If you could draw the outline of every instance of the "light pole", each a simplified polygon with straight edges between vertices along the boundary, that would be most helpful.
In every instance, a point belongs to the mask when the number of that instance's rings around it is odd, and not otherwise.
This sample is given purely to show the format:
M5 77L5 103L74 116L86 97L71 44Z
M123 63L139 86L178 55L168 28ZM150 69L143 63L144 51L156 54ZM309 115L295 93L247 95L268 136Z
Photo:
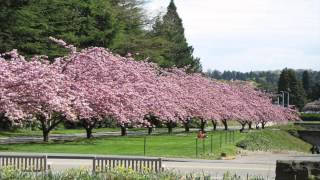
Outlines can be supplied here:
M286 91L285 92L287 95L287 102L286 107L289 107L290 103L290 93Z
M284 99L285 92L284 91L280 91L282 94L282 106L284 107L285 106Z
M289 87L287 93L288 93L288 97L287 102L289 108L290 106L290 95L291 89Z

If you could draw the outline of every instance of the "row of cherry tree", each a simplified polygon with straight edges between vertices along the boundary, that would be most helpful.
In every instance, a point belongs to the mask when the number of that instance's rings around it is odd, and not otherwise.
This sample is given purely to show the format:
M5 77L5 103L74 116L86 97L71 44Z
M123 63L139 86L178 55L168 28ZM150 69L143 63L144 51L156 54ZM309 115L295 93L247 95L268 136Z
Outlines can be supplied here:
M170 133L175 124L183 124L188 127L191 118L197 119L203 130L207 122L212 122L215 128L218 121L222 122L227 130L227 120L236 120L243 124L259 124L263 127L269 121L284 122L298 119L297 113L293 110L273 105L269 97L249 84L242 82L222 82L207 78L199 74L189 74L180 69L162 69L152 63L145 61L136 61L129 56L123 57L113 54L105 48L92 47L77 52L75 47L55 38L49 38L53 41L71 50L67 57L56 58L53 63L49 62L45 56L37 56L27 60L15 50L1 55L0 62L0 112L13 121L19 123L28 119L35 119L41 123L44 141L48 141L50 131L63 121L71 121L80 122L86 130L88 139L92 136L92 130L97 123L108 117L114 119L121 127L123 135L127 126L147 127L151 129L154 125L154 119L166 125Z

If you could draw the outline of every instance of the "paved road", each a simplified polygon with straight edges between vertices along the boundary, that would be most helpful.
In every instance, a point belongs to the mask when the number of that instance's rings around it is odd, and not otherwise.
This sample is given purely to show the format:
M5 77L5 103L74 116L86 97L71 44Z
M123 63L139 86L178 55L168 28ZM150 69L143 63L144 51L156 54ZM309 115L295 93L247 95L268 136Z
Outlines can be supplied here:
M315 155L296 153L277 154L261 152L262 153L251 153L245 156L240 156L233 160L199 160L193 159L165 158L163 164L166 169L177 171L183 173L202 173L209 174L213 177L215 177L220 180L224 173L228 171L233 174L234 173L243 177L246 177L247 174L254 175L271 179L275 179L275 168L277 160L305 160L320 161L320 155ZM92 160L70 159L51 159L50 157L48 161L51 165L51 170L57 171L66 169L71 168L85 168L92 169ZM64 154L48 154L49 156L51 155L55 156ZM76 157L83 155L74 155ZM7 153L0 153L1 154L9 154Z
M26 143L30 143L43 142L43 137L41 136L19 136L15 137L4 137L0 138L0 144L9 144ZM83 138L87 138L85 133L81 133L77 134L49 134L50 140L57 141L67 140L70 141ZM98 137L96 138L103 137L108 137L121 136L121 132L120 131L116 131L114 132L99 132L93 133L93 137ZM147 130L140 130L138 131L127 131L127 135L130 136L138 136L147 135ZM158 129L152 134L158 134L165 133L168 132L164 129ZM183 129L178 129L174 132L183 132Z
M26 143L30 143L43 142L43 140L42 136L21 136L19 137L0 137L0 144L9 144ZM78 139L85 138L87 134L81 133L77 134L52 134L49 136L50 140L57 141L67 140L70 141ZM101 132L93 133L94 138L95 137L107 137L120 136L121 132L119 131L115 131L117 132ZM137 131L128 131L128 136L138 136L147 135L147 130L141 130ZM153 134L158 134L167 133L167 130L164 128L154 130ZM178 133L184 132L184 129L180 128L178 128L173 132ZM240 129L240 127L238 126L233 126L228 128L231 130ZM191 132L195 132L199 130L197 129L190 129ZM223 129L223 127L218 127L219 131ZM208 131L212 130L208 128L207 131Z
M241 156L234 160L201 160L182 161L178 162L173 161L169 161L164 165L169 169L174 169L181 172L185 173L192 172L203 172L209 174L214 177L222 177L224 173L228 171L232 174L236 174L246 178L246 174L264 177L270 179L275 179L276 160L313 160L320 161L320 156L315 155L297 154L283 154L261 153L251 154L248 156Z

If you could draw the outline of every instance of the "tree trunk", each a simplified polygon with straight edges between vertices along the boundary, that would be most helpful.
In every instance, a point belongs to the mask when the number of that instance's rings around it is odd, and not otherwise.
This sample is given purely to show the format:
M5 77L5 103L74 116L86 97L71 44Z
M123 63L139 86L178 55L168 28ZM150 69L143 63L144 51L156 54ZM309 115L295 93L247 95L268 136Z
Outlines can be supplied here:
M45 117L40 115L38 117L37 115L37 119L41 122L41 128L43 135L43 140L44 142L48 142L49 140L49 127L48 122L47 122Z
M189 122L185 123L184 122L185 132L190 132L190 129Z
M168 133L171 134L172 134L173 130L172 126L170 125L168 125Z
M43 140L44 142L48 142L49 140L49 132L48 131L43 129Z
M93 127L92 129L92 127L88 127L84 129L86 129L86 135L87 139L89 139L93 137L92 132Z
M172 134L173 130L173 124L170 120L170 122L166 123L168 129L168 133L171 134Z
M85 128L86 132L86 138L89 139L93 137L92 132L93 128L97 125L95 124L99 121L95 118L90 119L89 121L86 119L81 119L82 126Z
M56 117L49 119L45 119L47 118L42 115L38 115L37 114L36 119L41 122L41 126L40 130L41 129L43 133L43 140L44 142L48 142L49 140L49 135L50 131L54 129L65 117L63 116L59 116L58 118Z
M256 128L257 130L260 129L259 124L256 124Z
M127 134L127 130L125 126L121 126L121 136L126 136Z
M201 120L201 123L200 128L203 133L205 131L205 127L206 123L204 120Z
M241 128L242 132L245 128L246 123L241 123L241 127L242 126Z
M212 121L213 126L213 130L216 131L217 129L217 121Z
M152 127L148 127L148 135L151 135L153 130L153 128Z
M224 129L224 130L228 130L228 127L227 120L222 120L222 122L225 128Z
M262 127L260 128L265 129L265 127L266 123L264 122L262 122L261 125Z
M250 130L253 129L252 126L252 122L248 122L248 125Z

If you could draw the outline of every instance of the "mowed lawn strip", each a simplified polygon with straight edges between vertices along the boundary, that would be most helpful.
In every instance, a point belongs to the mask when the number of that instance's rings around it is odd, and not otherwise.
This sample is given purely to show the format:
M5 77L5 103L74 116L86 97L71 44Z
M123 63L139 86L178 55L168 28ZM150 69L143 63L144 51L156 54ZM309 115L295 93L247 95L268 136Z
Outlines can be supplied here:
M11 152L30 152L53 153L63 153L86 154L116 155L133 155L140 156L144 155L144 137L112 137L108 138L85 139L72 142L58 142L42 143L22 144L0 145L0 151ZM184 134L162 135L146 136L146 156L167 157L188 157L192 158L196 157L196 133L182 133ZM211 155L211 133L208 133L208 138L204 141L205 145L205 151L203 151L203 141L198 139L198 156L201 157L213 159L220 157L221 152L225 153L229 156L235 155L236 151L235 143L244 138L244 134L236 133L234 143L229 141L226 145L225 138L225 132L220 132L216 133L212 133L212 148L213 152ZM220 148L220 133L222 133L222 148Z
M234 144L232 136L228 133L227 139L225 131L210 132L205 140L198 140L198 157L209 159L217 159L221 157L221 153L224 153L228 156L232 156L236 155L238 148L236 144L244 140L248 145L248 150L277 151L292 151L309 152L311 145L293 136L285 130L276 130L268 129L266 130L255 130L248 133L243 133L235 132L235 139ZM136 137L131 136L129 137L114 137L106 138L84 139L71 142L60 142L40 143L24 144L0 145L0 151L11 152L29 152L52 153L94 154L105 155L123 155L144 156L144 136ZM177 133L179 134L167 135L160 135L146 136L146 156L165 157L181 157L196 158L196 133ZM212 154L211 151L211 135L212 137ZM220 141L221 140L222 146L220 149Z

